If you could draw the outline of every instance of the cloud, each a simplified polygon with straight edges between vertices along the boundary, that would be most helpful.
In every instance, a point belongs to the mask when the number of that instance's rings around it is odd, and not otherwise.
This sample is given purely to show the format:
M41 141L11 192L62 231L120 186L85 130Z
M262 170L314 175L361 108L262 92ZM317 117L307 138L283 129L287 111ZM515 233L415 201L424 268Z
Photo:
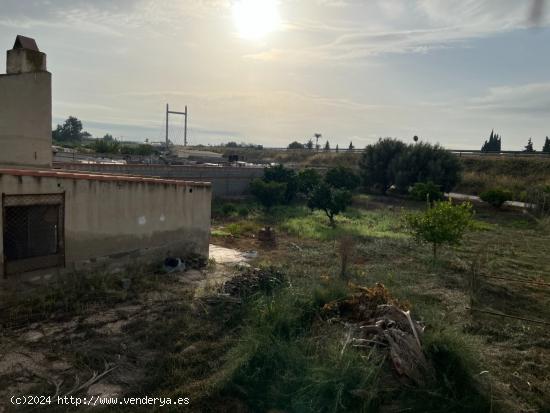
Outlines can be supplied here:
M122 36L123 29L150 29L154 26L165 25L165 29L169 29L174 24L181 24L184 19L194 18L199 19L229 7L229 0L96 0L92 2L88 0L37 0L31 1L9 0L3 0L0 26L25 28L44 27L52 27L108 35Z
M474 98L469 101L466 106L467 110L476 111L489 112L499 116L503 114L523 117L526 115L536 117L543 115L550 116L550 83L532 83L530 84L510 86L510 85L491 88L485 96Z
M345 2L342 8L349 12L332 20L329 15L325 21L306 19L288 20L285 26L288 30L305 33L316 33L319 38L328 38L328 41L297 48L279 46L256 53L245 55L248 59L268 61L280 61L291 60L304 63L316 60L337 62L350 61L356 62L367 57L391 53L425 53L435 49L462 47L473 39L482 38L514 30L520 30L530 27L531 2L514 0L421 0L414 2L407 0L379 0L370 2ZM550 26L550 16L542 16L540 26Z

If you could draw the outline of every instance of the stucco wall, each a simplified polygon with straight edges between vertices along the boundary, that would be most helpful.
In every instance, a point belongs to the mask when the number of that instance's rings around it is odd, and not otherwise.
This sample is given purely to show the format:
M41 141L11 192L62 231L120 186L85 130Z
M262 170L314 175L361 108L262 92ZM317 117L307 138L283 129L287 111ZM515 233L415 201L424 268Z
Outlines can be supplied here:
M0 75L0 148L0 165L26 165L43 167L50 166L52 161L51 138L51 112L52 108L51 97L51 74L45 71L19 74Z
M235 197L245 195L249 193L249 187L250 183L253 179L262 177L264 172L262 167L225 167L193 165L157 165L135 164L122 165L104 164L97 164L62 163L54 165L56 168L107 173L126 174L146 176L156 176L164 178L211 182L213 195L215 197Z
M101 261L98 257L117 259L127 256L138 258L151 252L159 257L169 255L184 256L192 252L207 256L209 239L211 194L210 185L187 183L166 183L118 180L111 178L102 180L92 179L78 179L43 176L15 175L3 173L0 177L0 192L7 194L40 194L65 192L65 251L67 268L71 269ZM0 249L3 253L3 240L0 237ZM3 263L3 254L0 255Z

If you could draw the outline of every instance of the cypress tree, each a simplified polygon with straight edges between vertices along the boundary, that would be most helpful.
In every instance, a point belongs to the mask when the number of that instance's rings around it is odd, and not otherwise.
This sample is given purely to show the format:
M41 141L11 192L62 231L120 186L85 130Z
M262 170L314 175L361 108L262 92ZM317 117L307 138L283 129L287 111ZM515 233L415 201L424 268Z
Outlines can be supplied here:
M525 147L524 152L528 153L532 153L536 151L534 150L532 140L530 137L527 144Z
M549 153L550 155L550 140L548 136L545 138L545 142L543 146L542 151L544 153Z
M501 150L501 139L500 135L494 133L493 129L488 140L485 140L484 144L482 146L481 151L486 152L500 152Z

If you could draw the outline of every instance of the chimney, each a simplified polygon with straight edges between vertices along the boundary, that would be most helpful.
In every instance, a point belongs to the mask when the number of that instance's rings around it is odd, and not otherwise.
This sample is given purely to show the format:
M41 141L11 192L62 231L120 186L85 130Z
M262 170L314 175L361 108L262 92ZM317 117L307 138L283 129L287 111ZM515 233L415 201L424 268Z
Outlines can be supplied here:
M7 51L7 61L6 70L7 74L18 74L25 73L46 71L46 54L39 51L38 47L34 39L19 35L16 38L13 48Z

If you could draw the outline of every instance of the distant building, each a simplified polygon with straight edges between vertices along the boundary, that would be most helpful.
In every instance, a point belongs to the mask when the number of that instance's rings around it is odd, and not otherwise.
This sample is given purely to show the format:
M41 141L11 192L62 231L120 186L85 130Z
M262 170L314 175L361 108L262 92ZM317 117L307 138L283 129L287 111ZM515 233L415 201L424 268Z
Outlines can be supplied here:
M22 273L38 270L51 274L59 271L87 269L99 266L159 258L170 255L184 258L188 254L208 255L211 196L211 183L84 172L52 170L51 111L51 76L46 67L46 55L41 52L33 39L17 35L14 46L7 54L7 74L0 75L0 188L2 199L0 225L2 233L0 244L0 279L17 281Z

